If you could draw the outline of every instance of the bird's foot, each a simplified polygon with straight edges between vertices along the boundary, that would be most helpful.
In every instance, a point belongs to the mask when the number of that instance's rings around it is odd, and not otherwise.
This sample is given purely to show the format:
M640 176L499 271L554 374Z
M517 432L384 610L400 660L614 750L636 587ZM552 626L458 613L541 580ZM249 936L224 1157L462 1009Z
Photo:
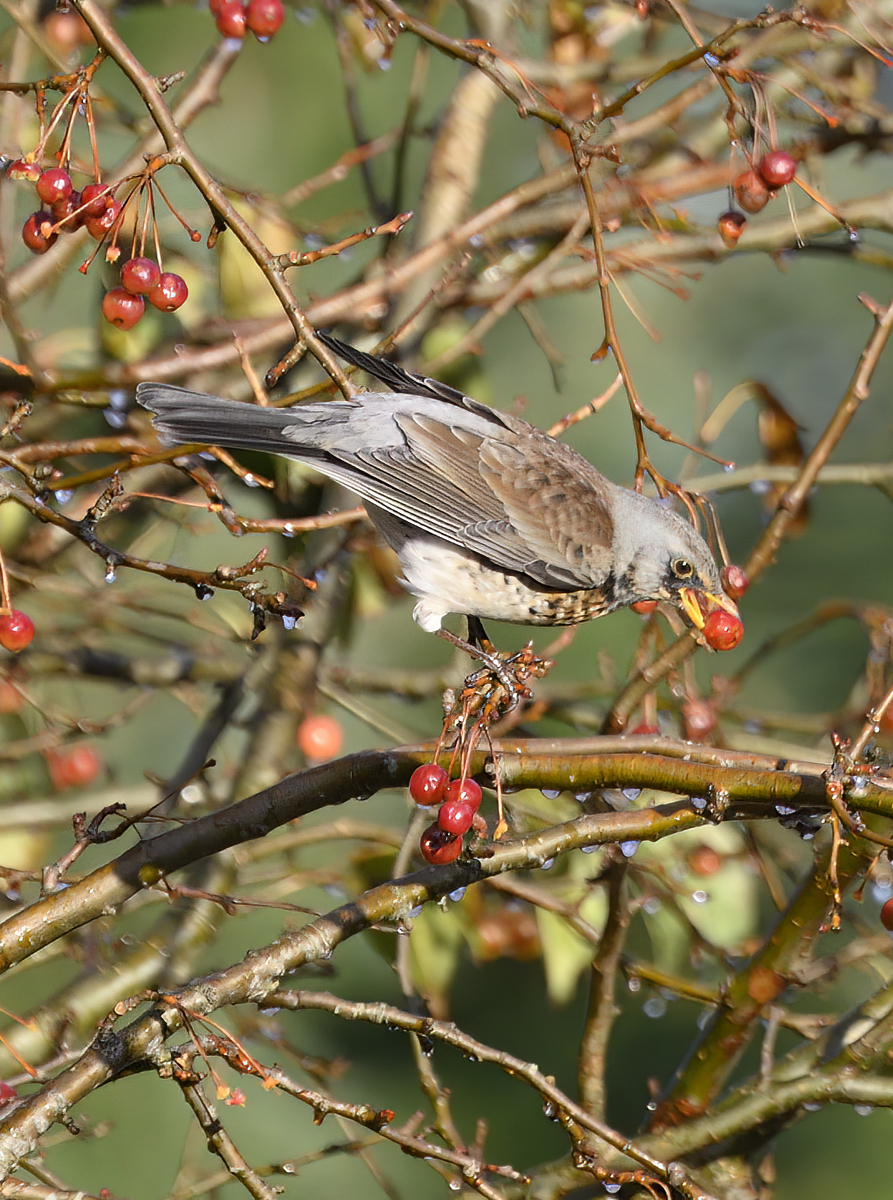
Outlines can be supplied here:
M545 676L554 664L551 660L540 658L534 652L532 642L516 652L501 652L490 646L485 650L448 635L448 640L465 650L483 664L482 668L466 677L464 688L457 699L456 708L465 714L480 717L484 725L490 725L498 718L513 712L523 702L533 695L528 681Z

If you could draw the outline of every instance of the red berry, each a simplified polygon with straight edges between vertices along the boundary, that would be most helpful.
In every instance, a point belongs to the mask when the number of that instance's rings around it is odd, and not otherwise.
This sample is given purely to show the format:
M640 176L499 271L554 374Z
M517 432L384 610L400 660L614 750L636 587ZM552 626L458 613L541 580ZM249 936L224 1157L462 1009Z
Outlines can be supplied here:
M461 835L469 831L472 826L476 810L475 806L465 801L453 800L447 800L442 805L439 811L437 823L440 828L454 834Z
M721 581L725 592L731 599L736 600L741 598L749 586L749 579L746 573L741 567L734 564L728 564L721 570Z
M447 801L460 802L470 804L476 812L480 806L482 798L481 787L473 780L469 779L453 780L446 788L445 797Z
M87 744L82 743L58 750L48 751L46 755L47 766L53 786L58 790L86 787L96 779L102 769L103 763L101 757L95 749Z
M283 23L285 16L285 11L281 0L248 0L246 19L247 28L260 40L266 40L276 33Z
M753 214L762 210L771 198L770 192L761 176L755 170L750 170L738 176L733 182L733 191L738 204L745 212Z
M149 302L157 309L164 312L174 312L188 299L188 289L186 283L177 273L165 272L160 275L159 281L148 295Z
M40 177L41 173L41 169L36 162L30 162L24 159L12 160L7 166L6 173L8 178L14 180L24 180L30 182L36 182Z
M246 9L241 0L226 0L220 5L215 21L218 30L224 37L236 39L243 39L246 33L247 21Z
M86 227L91 237L101 242L114 225L121 211L121 203L113 198L99 216L89 218L86 223Z
M640 723L634 727L629 731L631 735L653 736L661 734L658 726L645 723Z
M42 254L47 252L57 239L58 233L51 230L54 223L51 213L44 211L40 211L30 215L22 227L22 240L29 250L36 254Z
M84 214L86 218L93 218L101 216L106 210L114 198L107 189L107 185L100 183L91 183L84 186L81 194L82 202L85 206Z
M443 768L433 762L416 768L410 779L409 790L412 798L419 806L427 806L437 804L443 799L446 788L449 782L449 775Z
M462 842L461 838L442 829L435 823L427 828L423 833L420 840L420 848L422 855L427 862L438 865L447 864L456 861L462 849Z
M893 896L883 904L880 913L880 918L881 922L887 930L893 932Z
M73 190L67 197L54 203L51 207L52 214L54 222L60 223L60 232L75 232L84 222L84 212L77 212L82 203L81 193Z
M217 17L225 1L226 0L209 0L209 9L212 16Z
M0 615L0 643L6 650L17 653L29 645L33 638L35 630L32 620L24 613L18 610L12 609L7 613Z
M308 760L323 761L335 758L341 749L344 738L343 730L337 719L325 714L315 714L305 718L298 727L296 738L297 745Z
M120 329L125 330L132 329L142 316L145 310L145 302L143 297L134 295L120 287L107 292L102 302L102 312L105 319Z
M698 699L685 702L681 708L685 739L691 741L700 742L713 733L716 728L717 722L716 712L714 706L705 700Z
M723 861L718 852L711 847L702 844L688 855L688 864L690 869L694 874L707 876L714 874L722 868Z
M759 172L766 184L771 188L776 189L791 183L795 176L797 165L795 160L788 152L781 150L773 150L764 155L758 166Z
M22 707L24 702L21 694L11 681L12 680L3 677L0 681L0 715L7 715L19 711Z
M39 197L45 204L50 205L65 198L72 193L72 181L67 171L60 167L54 167L42 172L36 183L36 190Z
M717 226L718 232L724 244L731 249L736 245L746 225L746 218L743 213L733 210L728 210L720 215Z
M160 268L153 260L143 257L137 257L126 261L121 268L121 281L124 288L131 293L138 295L147 295L153 290L160 280L161 274Z
M715 650L730 650L739 644L743 635L743 625L740 619L732 614L720 609L716 609L707 616L703 631L704 638L708 646Z
M629 606L633 611L640 615L645 616L652 614L657 607L659 601L653 600L641 600L633 603Z
M18 1095L16 1089L4 1081L0 1081L0 1107L5 1106L13 1100L17 1099Z

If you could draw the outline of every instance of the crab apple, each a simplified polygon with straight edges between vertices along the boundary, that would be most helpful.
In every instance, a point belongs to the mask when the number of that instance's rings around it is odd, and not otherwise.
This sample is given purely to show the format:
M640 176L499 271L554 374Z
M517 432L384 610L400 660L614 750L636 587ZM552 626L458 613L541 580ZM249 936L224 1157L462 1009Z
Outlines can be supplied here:
M734 600L738 600L743 596L749 585L749 579L745 571L739 565L729 564L722 568L721 577L723 588L727 595Z
M341 749L344 738L343 730L340 724L335 718L325 714L315 714L305 718L298 727L296 735L297 745L307 759L318 761L334 759Z
M178 274L171 272L162 272L157 283L148 295L149 302L157 309L163 312L173 312L180 308L188 297L188 289L185 281Z
M887 930L893 932L893 896L883 904L880 913L880 918L881 922Z
M103 762L98 752L92 746L83 743L47 752L46 757L47 766L53 786L58 790L86 787L96 779L102 769Z
M415 803L423 807L436 804L442 800L449 781L449 776L446 770L435 763L429 763L416 768L410 779L409 786L409 792Z
M710 613L706 619L703 631L706 644L715 650L730 650L739 644L743 635L743 624L739 618L730 613L717 609Z
M440 828L448 832L458 835L462 835L471 829L474 819L476 809L472 804L458 800L448 800L442 804L438 814L437 823Z
M30 162L24 159L18 159L10 161L6 168L7 177L12 180L22 180L30 182L35 182L39 179L42 172L40 166L35 162Z
M758 165L759 173L769 187L775 189L791 183L795 176L797 165L795 160L788 152L781 150L773 150L765 154Z
M107 185L97 182L85 185L80 196L85 207L84 214L86 218L100 217L109 206L113 198L107 189Z
M82 206L82 194L73 190L67 197L54 203L51 207L52 216L55 222L60 224L60 232L75 232L85 221L84 213L76 211Z
M235 39L243 39L245 35L247 26L247 12L241 0L225 0L219 7L215 20L218 31L225 37Z
M481 788L474 780L468 779L453 780L447 787L445 793L445 801L457 801L472 805L475 811L480 807L482 796Z
M60 167L49 168L42 172L36 183L36 190L39 197L45 204L50 205L65 198L70 195L73 189L71 179L67 171Z
M721 239L728 248L733 248L737 243L746 225L746 218L744 214L735 210L727 210L718 217L717 229Z
M423 858L428 862L435 865L442 865L452 863L458 858L462 848L462 841L460 837L441 828L435 823L426 828L420 839L420 848Z
M101 242L112 228L121 212L121 203L112 197L107 206L98 216L89 218L86 223L86 227L91 237Z
M26 614L13 608L8 612L0 615L0 643L6 650L17 653L29 645L33 638L35 630L33 622Z
M145 310L145 302L143 297L134 295L121 287L108 291L102 300L102 312L106 320L120 329L127 330L132 329L142 316Z
M771 194L760 174L754 170L749 170L738 176L733 182L733 191L738 204L746 213L754 214L762 210L771 198Z
M685 738L689 741L700 742L711 735L716 729L717 721L715 707L707 701L700 699L693 699L685 702L681 710Z
M39 211L29 216L22 228L22 239L27 248L36 254L46 253L58 238L58 233L51 230L54 223L52 214L46 211Z
M260 40L266 40L276 33L283 23L285 16L285 11L281 0L248 0L246 15L247 28Z
M135 257L126 261L121 268L121 278L122 286L128 291L136 295L148 295L158 283L161 276L160 267L152 260L145 257Z

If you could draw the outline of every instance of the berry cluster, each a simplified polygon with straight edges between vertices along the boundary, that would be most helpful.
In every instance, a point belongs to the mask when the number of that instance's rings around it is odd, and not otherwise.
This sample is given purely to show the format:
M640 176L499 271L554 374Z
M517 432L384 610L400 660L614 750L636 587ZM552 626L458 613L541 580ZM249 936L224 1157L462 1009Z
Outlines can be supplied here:
M35 190L43 207L29 216L22 227L22 238L26 246L35 254L45 254L58 238L59 233L71 233L84 226L95 240L102 241L121 213L121 204L113 197L111 188L99 182L87 183L81 191L75 190L69 172L60 166L41 169L36 163L24 158L11 162L7 168L7 178L35 183Z
M424 831L420 840L420 850L426 861L433 864L446 864L457 860L462 849L462 836L472 828L482 797L481 787L474 781L466 778L450 781L448 773L434 762L418 767L410 778L409 790L414 802L424 807L440 804L437 820Z
M128 259L121 267L121 286L106 293L102 303L102 313L107 320L119 329L130 330L144 314L147 300L154 307L163 312L174 312L188 299L188 288L181 276L172 272L163 272L154 260L141 256Z
M267 42L278 30L284 21L285 11L281 0L235 0L210 0L210 10L215 19L217 29L224 37L242 40L248 31L254 34L258 41Z
M745 213L753 214L762 210L777 194L778 189L791 183L795 178L797 166L795 159L786 151L775 149L764 154L757 166L738 175L732 183L732 190L739 208L745 212L733 209L723 212L718 221L718 231L724 243L731 248L737 243L746 225Z

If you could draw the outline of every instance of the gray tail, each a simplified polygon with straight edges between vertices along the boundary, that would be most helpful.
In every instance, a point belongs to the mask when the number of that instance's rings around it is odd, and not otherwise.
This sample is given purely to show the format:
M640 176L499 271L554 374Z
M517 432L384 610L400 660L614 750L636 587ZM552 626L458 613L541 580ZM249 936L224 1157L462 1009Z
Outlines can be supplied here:
M313 457L312 435L308 440L309 444L299 444L284 437L283 430L301 423L297 409L280 409L227 400L162 383L145 382L136 387L137 402L155 415L153 423L161 439L167 444L199 443L292 455L296 457Z

